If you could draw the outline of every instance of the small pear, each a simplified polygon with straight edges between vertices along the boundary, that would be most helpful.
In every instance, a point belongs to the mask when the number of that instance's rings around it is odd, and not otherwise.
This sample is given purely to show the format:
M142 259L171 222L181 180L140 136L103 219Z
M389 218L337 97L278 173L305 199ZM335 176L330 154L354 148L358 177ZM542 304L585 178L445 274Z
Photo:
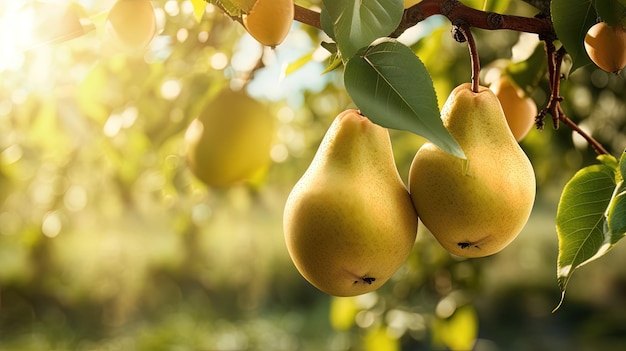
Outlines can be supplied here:
M250 12L243 17L243 22L244 26L251 36L260 43L266 46L275 47L283 42L289 32L294 19L294 0L256 0L256 1Z
M415 242L418 220L407 189L400 177L394 161L388 130L375 124L355 110L347 110L338 115L328 130L310 166L292 190L285 205L283 222L285 239L290 256L300 273L313 285L325 293L336 296L353 296L376 290L386 282L406 260Z
M514 82L508 77L503 75L489 87L494 93L500 102L510 129L517 141L521 141L525 137L535 124L535 118L538 113L537 104L529 97L524 96L522 89L516 86Z
M443 247L453 254L465 257L479 257L491 255L500 251L516 238L527 222L534 203L535 193L535 177L532 165L509 129L500 103L492 91L482 86L477 94L472 91L470 84L462 84L453 90L442 109L442 118L444 125L462 148L466 156L465 160L452 156L431 143L425 143L417 152L410 168L409 187L412 199L421 220Z
M592 61L599 67L605 71L611 73L619 73L626 65L626 30L620 23L614 26L610 26L604 22L599 22L590 28L584 38L584 45L587 52Z
M152 40L156 32L156 19L153 6L149 0L118 0L110 10L105 24L103 48L114 52L131 53L140 52L146 48Z

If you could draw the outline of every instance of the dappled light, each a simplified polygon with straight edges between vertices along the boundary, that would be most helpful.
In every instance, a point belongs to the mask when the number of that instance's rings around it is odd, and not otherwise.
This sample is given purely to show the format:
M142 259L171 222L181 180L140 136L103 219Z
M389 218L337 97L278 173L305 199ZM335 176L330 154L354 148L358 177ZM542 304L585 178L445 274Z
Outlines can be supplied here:
M347 59L338 53L358 48L337 47L329 35L300 17L274 49L263 45L245 30L242 14L254 5L254 0L219 1L187 0L13 0L0 2L0 350L225 350L327 350L331 351L470 350L622 350L626 344L626 244L600 246L608 255L578 270L568 286L567 299L554 314L562 292L556 277L574 271L576 264L557 268L559 244L555 227L559 198L566 184L580 168L599 164L588 140L562 123L556 130L548 113L543 131L533 127L518 143L535 170L536 194L528 222L514 240L494 256L470 259L448 253L417 217L408 195L409 170L416 151L430 140L420 134L389 127L391 149L384 161L397 168L398 201L410 215L408 233L417 227L415 245L383 262L394 261L394 270L385 271L387 282L359 296L335 297L319 291L300 274L288 252L283 219L287 197L312 162L333 119L347 109L359 109L348 90L367 87L388 98L376 111L429 112L437 122L439 110L455 87L473 79L467 45L454 39L445 16L432 16L401 36L357 57L368 70L352 71L351 83L344 80ZM618 161L626 146L626 71L614 75L590 64L563 73L560 106L580 129L602 144ZM519 93L540 110L548 104L552 92L546 76L544 44L532 33L472 28L483 68L477 79L489 84L506 72L519 83ZM388 73L407 64L420 64L430 81L406 82L406 91L429 101L399 106L394 89L364 82L382 81L379 68ZM356 192L384 193L378 189L384 174L373 160L368 182L355 170L340 192L331 186L338 178L324 176L326 194L354 206ZM479 9L535 18L537 10L524 0L467 1ZM347 211L345 218L377 228L387 221L386 236L401 225L379 209L366 218ZM112 19L110 9L119 4L144 7L142 16L125 10ZM319 13L324 0L301 0L295 5ZM363 227L357 227L359 239L346 246L341 259L362 243ZM349 280L370 288L375 280L362 275ZM316 229L333 227L313 216L308 225ZM320 212L335 214L329 200L318 203ZM317 252L301 248L318 265L324 245ZM363 206L385 209L386 199L372 203L369 196ZM461 216L459 209L441 218L446 224ZM380 239L380 231L373 231L368 242L397 243ZM390 65L375 53L398 54ZM357 89L365 104L373 102L366 89ZM362 157L375 155L371 146L359 149ZM399 116L385 116L378 122L397 122ZM432 91L424 97L420 89L432 82ZM521 196L516 194L502 205L510 207ZM382 12L387 1L372 0ZM399 72L399 78L424 76ZM330 273L326 269L318 274L323 281ZM540 70L544 79L530 76ZM432 208L433 197L423 202Z

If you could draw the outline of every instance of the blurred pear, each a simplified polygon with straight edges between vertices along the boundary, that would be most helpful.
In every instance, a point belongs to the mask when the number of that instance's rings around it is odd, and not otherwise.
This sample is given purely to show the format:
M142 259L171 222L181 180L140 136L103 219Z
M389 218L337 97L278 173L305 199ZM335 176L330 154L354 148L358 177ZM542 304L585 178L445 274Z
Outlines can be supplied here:
M192 173L205 184L215 187L226 187L253 178L257 173L267 167L270 162L270 149L272 144L274 132L274 119L267 106L249 96L245 92L226 89L205 106L200 116L192 121L185 134L187 160Z
M143 51L151 41L155 35L156 31L156 20L153 7L149 0L118 0L110 10L105 24L104 33L104 41L103 45L106 51L114 53L134 53Z
M517 141L521 141L525 137L535 124L535 118L538 113L537 104L530 98L524 96L524 92L512 82L508 76L503 75L491 85L489 87L494 93L500 102L510 129Z

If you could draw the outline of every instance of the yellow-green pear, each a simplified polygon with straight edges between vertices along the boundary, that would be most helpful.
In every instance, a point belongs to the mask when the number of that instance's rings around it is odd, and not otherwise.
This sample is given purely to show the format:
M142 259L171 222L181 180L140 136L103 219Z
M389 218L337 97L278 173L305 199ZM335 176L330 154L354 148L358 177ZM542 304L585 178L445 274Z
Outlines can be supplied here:
M388 130L375 124L355 110L347 110L337 116L325 135L311 164L292 190L285 205L283 222L286 244L290 255L299 272L313 285L325 293L336 296L354 296L378 289L399 269L406 260L415 242L418 220L407 189L400 177L394 161Z
M228 187L252 179L270 165L270 150L272 145L274 130L273 116L267 106L251 97L242 90L234 91L227 88L222 91L202 109L200 115L191 122L186 131L184 136L186 156L191 172L200 180L207 185L213 187Z
M528 220L535 198L535 177L532 165L511 132L498 99L490 89L481 86L478 93L473 92L470 84L462 84L453 90L442 109L441 115L444 125L464 151L467 159L461 159L447 153L431 143L425 143L417 152L410 168L409 187L413 202L421 220L443 247L453 254L465 257L479 257L491 255L500 251L516 238Z

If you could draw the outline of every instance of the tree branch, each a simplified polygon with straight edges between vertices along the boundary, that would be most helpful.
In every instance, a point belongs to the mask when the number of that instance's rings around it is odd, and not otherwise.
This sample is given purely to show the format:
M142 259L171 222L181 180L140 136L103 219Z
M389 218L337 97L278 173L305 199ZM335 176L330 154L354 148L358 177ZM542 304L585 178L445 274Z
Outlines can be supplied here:
M397 37L405 31L431 16L438 15L444 15L453 23L461 21L465 23L470 27L491 30L511 30L538 34L548 36L554 36L554 32L552 24L549 18L534 18L501 14L474 9L464 5L457 0L423 0L423 1L405 10L403 17L398 27L390 36ZM320 18L319 12L304 8L295 4L295 20L319 29L321 29Z
M543 129L544 124L543 120L546 114L550 114L553 118L554 128L558 130L559 122L563 122L571 129L580 135L587 141L597 154L610 154L597 140L580 128L577 124L567 117L560 104L563 98L560 94L561 68L562 59L566 53L565 49L562 47L557 51L552 40L544 40L546 50L546 54L548 58L548 74L551 93L547 106L541 110L536 119L536 124L538 129Z
M608 154L605 148L596 140L565 115L560 103L563 99L560 95L561 67L562 59L566 52L562 46L559 50L555 49L554 42L556 35L550 18L537 16L532 18L478 10L464 5L457 0L425 0L405 10L401 22L389 37L398 37L405 31L429 17L436 15L444 15L468 43L472 65L472 89L477 92L478 76L480 65L471 33L470 27L489 30L510 30L538 34L540 39L545 42L548 62L548 75L551 91L550 99L546 107L536 116L536 125L538 129L543 129L545 115L549 113L553 118L554 126L557 130L560 122L562 122L579 134L587 141L598 154ZM321 30L320 13L295 4L295 20Z
M311 26L316 28L321 29L320 13L303 7L298 5L295 5L294 19L300 22Z

